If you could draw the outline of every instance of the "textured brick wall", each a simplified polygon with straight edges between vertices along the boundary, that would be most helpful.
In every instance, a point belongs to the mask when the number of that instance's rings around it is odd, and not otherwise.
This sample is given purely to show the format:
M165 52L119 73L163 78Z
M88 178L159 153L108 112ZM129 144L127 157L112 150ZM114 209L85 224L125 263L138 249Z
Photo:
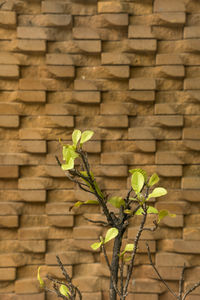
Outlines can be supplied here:
M178 289L178 280L183 262L192 268L186 274L186 286L200 278L200 129L200 0L166 0L104 1L86 0L82 1L68 0L1 0L0 18L0 205L0 300L33 300L56 299L53 295L46 296L39 290L36 280L36 271L39 265L43 265L42 276L47 271L61 277L61 273L56 265L55 253L59 254L82 291L86 300L108 299L104 288L108 285L108 273L102 256L91 251L90 246L102 232L102 228L90 225L79 212L69 213L68 209L74 201L88 199L88 195L82 193L67 179L56 164L54 153L60 154L59 137L68 142L74 128L95 130L95 136L87 147L94 172L102 186L111 194L124 195L129 186L128 169L142 166L148 173L159 172L161 183L170 193L156 204L159 209L166 208L178 215L175 219L166 219L154 234L146 232L142 237L148 239L156 263L164 278L169 281L173 288ZM127 298L133 300L171 300L149 266L144 241L141 240L135 273L136 283L130 290L138 293ZM94 219L100 218L98 208L91 206L85 210L84 215ZM131 241L135 236L139 220L131 223L127 238ZM200 290L197 289L190 300L200 299Z

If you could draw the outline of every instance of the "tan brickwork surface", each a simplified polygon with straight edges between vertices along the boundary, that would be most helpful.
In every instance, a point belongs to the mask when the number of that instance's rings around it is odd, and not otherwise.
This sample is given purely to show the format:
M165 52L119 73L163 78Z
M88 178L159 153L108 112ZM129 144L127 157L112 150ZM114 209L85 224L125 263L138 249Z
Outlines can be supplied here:
M108 299L109 274L102 254L94 252L90 246L105 229L91 225L83 216L96 220L102 217L96 205L70 212L69 208L76 200L88 200L88 195L81 192L65 176L56 163L55 154L61 158L60 138L68 143L74 128L92 130L96 133L86 147L93 170L102 188L112 195L125 195L130 185L129 169L142 167L150 174L157 172L161 179L161 183L168 191L168 195L161 198L155 206L160 209L166 209L177 214L177 218L166 218L155 233L145 232L141 240L128 300L167 300L172 299L149 265L144 239L148 240L156 266L173 289L178 290L178 281L184 261L190 268L186 273L186 287L200 279L200 70L200 1L196 0L50 0L0 0L0 300L52 300L57 298L52 294L45 295L40 289L36 279L37 269L40 265L42 278L48 272L62 279L55 257L57 253L82 291L84 300L99 300ZM130 226L126 238L133 242L140 220L136 219ZM193 293L188 300L200 300L200 288ZM152 218L147 222L151 224Z

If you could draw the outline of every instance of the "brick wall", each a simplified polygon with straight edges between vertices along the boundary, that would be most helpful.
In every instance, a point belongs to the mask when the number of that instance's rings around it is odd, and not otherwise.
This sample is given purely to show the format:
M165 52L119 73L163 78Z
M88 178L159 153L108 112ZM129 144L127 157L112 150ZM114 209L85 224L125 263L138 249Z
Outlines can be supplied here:
M99 209L93 206L71 213L68 209L74 201L88 199L88 195L82 193L66 178L56 163L54 156L61 153L58 138L68 141L74 128L95 130L95 136L87 146L91 163L101 186L111 194L124 195L129 186L128 169L142 166L149 174L157 171L161 178L161 184L170 192L155 205L160 209L166 208L177 214L176 218L165 220L154 234L145 233L142 237L148 239L156 264L164 278L177 290L180 273L184 262L191 267L186 274L186 287L200 278L200 115L200 1L194 0L115 0L111 1L79 0L1 0L0 21L0 211L0 300L51 300L56 298L51 295L45 296L38 287L36 276L38 266L42 265L42 277L48 272L62 278L54 255L58 253L82 291L85 300L94 300L108 299L107 287L109 280L103 257L91 251L90 246L102 232L102 228L90 225L81 214L94 219L99 218ZM133 300L171 300L148 264L144 241L141 241L134 276L136 284L129 291L138 293L127 298ZM127 236L129 241L133 240L139 223L138 219L131 223ZM200 298L200 290L197 289L189 299L196 300Z

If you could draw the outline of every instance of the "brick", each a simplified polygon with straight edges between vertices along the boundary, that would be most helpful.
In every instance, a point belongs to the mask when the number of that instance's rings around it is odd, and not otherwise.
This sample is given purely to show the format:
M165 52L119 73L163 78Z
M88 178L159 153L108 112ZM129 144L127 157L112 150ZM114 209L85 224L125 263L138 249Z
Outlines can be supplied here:
M3 281L12 281L16 279L16 268L0 268L0 280Z
M183 176L181 185L183 189L200 189L200 177L184 177Z
M191 253L198 254L200 250L199 249L200 241L194 241L178 240L172 240L166 239L161 242L162 248L162 250L171 252L173 251L181 253Z
M86 39L87 40L100 39L100 36L98 32L92 28L90 27L73 27L73 38L79 40L79 39L82 40Z
M90 239L98 239L99 237L102 233L102 228L98 226L78 226L73 228L73 238L76 239L80 240L83 239L85 240Z
M56 30L55 32L54 28L36 27L27 26L27 27L24 26L20 27L21 26L17 27L17 38L21 39L25 39L42 40L48 40L52 41L56 40Z
M31 78L23 78L19 80L19 88L22 90L30 90L43 91L47 90L51 91L58 90L62 90L66 89L66 83L63 81L59 81L55 79L51 79L47 78L43 79L44 78L39 79Z
M8 202L0 202L0 209L1 207L0 214L1 216L5 216L18 215L22 214L23 206L23 204L22 203Z
M77 114L77 106L73 104L46 104L45 110L47 115L72 115Z
M183 64L183 62L180 55L176 54L157 54L156 57L156 64L159 65L179 65Z
M71 207L70 203L58 203L60 204L54 203L50 203L46 205L46 214L49 215L72 215L73 213L73 211L70 211L69 208Z
M200 132L199 127L194 127L196 128L184 128L183 131L183 139L187 139L198 140L200 139Z
M19 170L18 166L0 166L0 178L18 178L19 174Z
M68 251L67 252L61 253L47 253L45 257L45 263L48 265L57 265L56 255L58 255L64 265L68 265L72 264L73 265L85 263L94 263L94 258L92 253L86 252Z
M162 165L164 166L161 165L157 166L157 172L160 176L165 177L181 177L183 173L182 166L175 166L171 165L173 166L167 165L168 166Z
M63 13L64 9L65 8L64 3L60 2L55 2L57 3L50 1L42 1L42 13Z
M0 228L5 228L3 227L10 228L15 228L19 226L19 221L18 216L0 216Z
M46 101L46 93L43 91L18 91L17 94L17 100L22 102L29 103L45 103Z
M132 90L155 90L156 88L156 83L155 79L147 78L131 78L129 81L129 89Z
M165 13L159 12L157 16L158 16L158 23L165 25L169 26L167 25L173 26L182 25L186 23L186 14L183 12L169 12Z
M74 220L73 216L71 216L67 215L69 216L64 215L66 216L59 215L59 217L57 216L48 216L48 221L50 225L57 227L73 227L74 225Z
M101 54L101 63L104 65L128 65L132 62L131 61L126 54L122 53L117 53L111 52L113 53L105 52Z
M34 40L22 39L18 39L17 42L17 50L24 52L42 53L44 53L46 50L46 42L42 40Z
M84 80L86 79L80 80L82 79L76 79L74 82L74 89L77 90L90 90L88 91L93 90L98 90L98 87L95 85L94 81L90 80Z
M183 231L183 239L186 240L192 240L199 241L200 237L199 239L200 233L200 228L197 228L192 227L188 228L184 228Z
M165 291L165 287L160 283L156 280L148 279L135 279L134 281L134 285L130 285L130 291L137 293L145 292L146 293L156 293L161 294Z
M46 63L49 65L64 65L68 66L73 65L73 61L71 56L67 54L59 53L49 53L51 54L46 54Z
M165 217L160 223L160 226L162 226L162 225L174 228L175 227L182 227L184 226L184 222L183 215L176 215L176 217L174 218L169 217Z
M186 148L196 151L199 151L200 149L200 141L190 140L184 140L183 143Z
M131 103L122 103L124 104L118 103L110 103L106 104L102 103L100 107L101 114L106 115L104 114L111 115L136 115L135 105Z
M9 79L14 79L19 77L19 67L15 65L0 65L0 77L11 78Z
M146 141L142 141L136 140L138 141L135 141L137 147L140 151L145 152L155 152L156 150L156 142L154 141L149 141L151 140Z
M156 127L137 127L133 128L129 128L128 131L128 139L139 140L162 140L164 135L166 140L169 139L180 139L181 137L181 131L177 130L169 131L168 129L166 130L162 128Z
M113 10L112 9L111 14L107 13L103 15L104 20L110 24L110 25L119 27L124 26L128 26L129 20L128 14L125 13L121 14L120 12L116 13L115 14ZM106 5L105 2L104 5ZM115 5L117 5L116 2Z
M184 123L183 116L175 115L177 116L165 116L161 115L163 116L156 116L155 119L156 124L158 124L162 126L171 127L182 127Z
M45 120L46 126L47 127L51 128L60 127L66 127L70 128L74 126L74 117L70 116L61 116L57 115L59 116L50 116Z
M97 123L99 127L106 128L127 128L128 126L128 117L122 115L119 123L119 117L117 116L99 116L98 120L97 118Z
M89 276L84 276L82 277L78 277L74 278L74 285L79 286L80 290L84 292L97 292L101 290L100 281L99 282L99 277ZM87 283L90 282L90 284Z
M76 40L76 42L75 43L78 48L83 52L94 54L100 53L101 51L101 41L84 40Z
M48 66L47 69L48 71L53 77L58 78L73 78L75 75L75 68L72 66Z
M83 149L89 153L100 153L101 151L101 142L99 141L89 141L89 142L83 145Z
M128 42L128 47L134 52L139 53L148 52L152 53L156 51L157 49L157 43L156 39L129 39Z
M147 102L151 102L155 101L155 92L153 91L130 91L129 96L129 97L135 101L142 102L140 103Z
M164 2L161 0L156 0L154 3L154 12L184 12L185 10L185 4L183 0L169 0L168 3Z
M102 1L98 2L98 13L118 13L127 12L127 8L128 8L126 4L125 3L115 2L114 1L110 2L100 2Z
M48 189L52 187L52 180L51 178L39 177L29 177L25 178L20 178L18 181L18 188L21 189L27 190L30 189L40 189L38 190Z
M130 71L129 66L105 66L104 68L109 74L115 78L126 79L124 78L129 78L130 74Z
M31 19L28 19L29 22L30 20L33 26L50 27L71 27L72 21L72 17L71 15L63 14L43 14L41 15L31 16ZM28 25L28 21L27 24L24 25Z
M21 199L26 202L45 202L46 200L46 191L44 190L36 191L38 190L30 190L30 188L27 192L27 190L20 190L19 193Z
M45 293L28 294L26 293L27 294L22 295L24 294L20 294L16 295L16 298L12 300L27 300L25 299L34 300L45 300Z
M46 246L45 241L41 240L40 241L36 240L33 240L29 241L19 241L15 251L21 252L24 253L45 253L46 251Z
M18 267L26 265L27 259L26 255L25 255L21 253L12 253L10 254L0 254L0 267Z
M32 153L46 153L47 149L46 148L46 141L21 141L21 144L22 148L25 152Z
M185 71L184 66L161 66L156 68L156 73L158 77L162 77L177 78L181 78L185 76Z
M130 25L128 29L128 38L152 38L154 37L152 33L151 27L150 26L140 25Z
M189 214L190 212L191 206L188 202L184 201L169 202L163 201L164 202L160 201L161 202L157 202L155 205L158 210L162 210L165 209L170 211L170 213L181 214Z
M187 28L187 25L184 29L184 38L186 39L190 39L194 38L195 39L200 37L200 31L199 26L188 26Z
M16 16L16 12L12 11L1 11L0 14L0 25L4 27L13 28L11 27L16 27L16 23L17 21Z
M40 287L39 287L37 279L33 278L29 278L25 279L20 279L15 281L15 292L18 294L28 294L26 293L32 294L39 293L40 291Z
M159 298L158 294L143 294L141 293L137 294L129 293L127 297L127 300L158 300L158 296Z
M139 153L135 153L133 157L132 152L109 152L107 153L102 153L101 156L101 164L105 165L133 165L142 164L142 165L154 163L154 159L153 156L149 155L144 155Z
M101 97L100 92L96 91L86 91L88 92L83 91L81 92L73 92L72 96L73 100L79 103L100 103L101 99Z
M163 114L161 115L165 114L170 115L176 114L176 107L173 106L173 105L165 103L157 103L159 104L155 104L155 114Z
M43 240L47 239L48 235L48 227L31 227L29 228L20 228L18 231L18 239L21 240Z
M175 267L175 266L179 267L183 267L184 264L186 264L186 266L190 266L191 260L191 256L181 254L171 253L158 252L156 255L156 266L163 267Z
M109 166L101 166L98 171L96 167L95 170L94 168L96 176L98 174L100 175L98 176L113 177L126 177L128 173L128 171L127 166L113 166L107 165Z

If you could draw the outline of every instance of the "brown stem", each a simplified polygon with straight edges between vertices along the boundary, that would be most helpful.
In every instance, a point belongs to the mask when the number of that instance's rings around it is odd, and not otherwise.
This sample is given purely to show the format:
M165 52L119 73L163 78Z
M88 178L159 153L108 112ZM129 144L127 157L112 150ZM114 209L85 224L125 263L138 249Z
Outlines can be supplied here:
M195 284L187 291L186 292L183 297L182 300L185 300L188 295L198 287L200 286L200 282L198 282Z
M184 279L184 275L186 267L184 263L184 265L182 269L181 276L179 282L179 300L182 300L183 289Z

